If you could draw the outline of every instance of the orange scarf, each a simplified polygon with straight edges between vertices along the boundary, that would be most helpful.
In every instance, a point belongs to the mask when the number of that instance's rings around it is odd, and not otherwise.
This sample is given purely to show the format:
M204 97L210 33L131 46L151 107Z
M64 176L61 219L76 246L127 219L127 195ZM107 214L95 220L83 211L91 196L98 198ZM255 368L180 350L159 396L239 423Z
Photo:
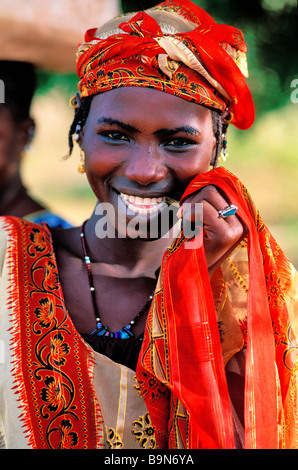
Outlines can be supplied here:
M186 241L182 236L164 255L161 272L161 279L148 320L146 332L137 370L137 376L154 425L159 446L194 448L235 448L233 426L223 360L212 291L210 285L203 247L191 250L184 247ZM248 227L249 285L247 301L247 333L245 337L247 350L245 380L245 448L266 448L297 447L298 438L297 427L296 339L285 299L285 293L290 288L293 268L262 221L245 188L237 178L223 168L218 168L196 177L185 191L181 203L189 195L210 184L222 189L230 201L238 207L237 214Z

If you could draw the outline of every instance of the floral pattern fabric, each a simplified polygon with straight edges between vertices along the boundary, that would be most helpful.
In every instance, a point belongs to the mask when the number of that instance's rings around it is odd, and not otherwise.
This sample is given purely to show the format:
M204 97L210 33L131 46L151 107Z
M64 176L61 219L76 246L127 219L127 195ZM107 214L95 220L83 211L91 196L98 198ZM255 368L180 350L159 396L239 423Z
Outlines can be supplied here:
M0 258L1 276L0 289L1 293L0 310L0 443L2 447L13 448L56 449L135 448L145 447L146 431L152 447L153 439L148 419L141 421L148 411L144 402L135 387L135 372L108 359L92 350L77 332L66 310L49 228L12 217L0 218ZM117 407L119 401L127 406ZM112 394L115 399L112 405L110 398Z

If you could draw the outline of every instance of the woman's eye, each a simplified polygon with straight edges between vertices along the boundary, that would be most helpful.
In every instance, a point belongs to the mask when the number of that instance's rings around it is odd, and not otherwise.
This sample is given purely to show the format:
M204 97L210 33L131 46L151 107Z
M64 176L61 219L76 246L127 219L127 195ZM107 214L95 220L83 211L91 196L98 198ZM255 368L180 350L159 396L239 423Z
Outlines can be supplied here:
M169 147L175 149L185 149L191 146L196 144L197 143L189 139L181 138L176 138L166 141L164 144L164 146Z
M101 132L100 135L102 138L111 142L122 142L127 141L129 140L127 136L124 134L120 132L114 131L103 131L105 132Z

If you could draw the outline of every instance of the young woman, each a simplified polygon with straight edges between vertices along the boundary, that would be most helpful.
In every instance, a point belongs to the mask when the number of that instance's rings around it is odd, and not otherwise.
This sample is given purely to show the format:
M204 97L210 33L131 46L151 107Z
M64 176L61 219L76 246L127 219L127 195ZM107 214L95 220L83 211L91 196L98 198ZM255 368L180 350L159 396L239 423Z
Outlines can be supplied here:
M153 9L119 18L98 29L88 31L78 53L79 96L74 99L75 117L70 133L70 146L76 140L83 151L81 166L99 202L90 218L80 228L50 229L16 219L4 218L1 222L2 311L1 316L2 363L0 412L3 448L274 448L295 446L297 397L295 358L296 345L295 294L296 273L262 222L246 190L236 177L217 165L219 155L226 145L226 129L229 122L243 129L251 125L254 118L253 103L242 72L245 68L245 44L240 30L215 23L208 14L190 2L168 0Z

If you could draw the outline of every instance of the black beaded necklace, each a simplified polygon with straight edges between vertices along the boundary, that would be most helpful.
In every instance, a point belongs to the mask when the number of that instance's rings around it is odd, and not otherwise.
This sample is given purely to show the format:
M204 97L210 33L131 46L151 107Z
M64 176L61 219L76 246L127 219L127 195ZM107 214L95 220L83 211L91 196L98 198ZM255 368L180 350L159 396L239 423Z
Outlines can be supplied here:
M151 303L153 298L154 292L150 295L148 300L142 308L137 314L130 322L128 325L124 326L117 332L113 332L109 331L108 327L103 325L100 319L98 306L97 303L95 289L94 285L90 258L88 254L87 249L85 238L85 227L86 221L81 225L80 235L85 264L88 276L90 290L94 312L97 324L96 329L90 333L92 335L103 336L107 336L126 339L134 336L131 329L135 322L147 309Z

